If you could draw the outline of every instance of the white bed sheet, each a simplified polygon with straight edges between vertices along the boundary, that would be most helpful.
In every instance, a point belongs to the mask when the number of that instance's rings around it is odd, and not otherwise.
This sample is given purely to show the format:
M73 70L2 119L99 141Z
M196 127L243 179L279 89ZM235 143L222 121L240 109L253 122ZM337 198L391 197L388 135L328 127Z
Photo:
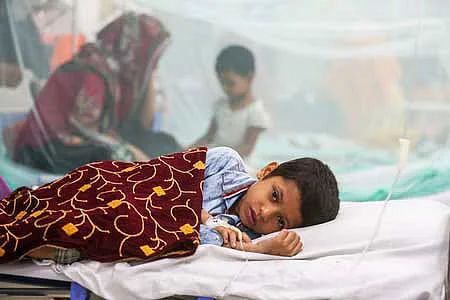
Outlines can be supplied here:
M23 276L38 278L50 279L53 280L66 281L70 282L72 280L66 276L60 271L54 269L54 266L50 266L37 265L29 260L25 262L21 262L10 264L0 264L0 274Z
M168 259L132 266L127 263L105 264L94 262L75 263L62 269L65 275L99 295L109 299L156 299L174 295L205 296L230 299L414 299L443 299L449 258L450 207L443 203L450 204L450 192L423 198L393 201L389 203L378 236L360 264L355 267L363 249L373 231L382 202L344 203L337 219L328 223L296 230L300 233L305 244L304 251L292 258L282 258L268 255L250 254L214 246L202 245L193 256L176 259ZM250 261L245 263L246 254Z

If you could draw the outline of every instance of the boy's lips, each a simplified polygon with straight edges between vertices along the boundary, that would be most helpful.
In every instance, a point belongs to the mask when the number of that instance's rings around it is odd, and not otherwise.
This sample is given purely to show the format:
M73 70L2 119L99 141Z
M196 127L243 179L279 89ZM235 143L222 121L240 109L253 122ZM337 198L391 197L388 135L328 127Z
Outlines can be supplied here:
M254 210L250 207L249 206L247 216L247 220L248 220L250 224L248 225L255 226L256 224L256 214Z

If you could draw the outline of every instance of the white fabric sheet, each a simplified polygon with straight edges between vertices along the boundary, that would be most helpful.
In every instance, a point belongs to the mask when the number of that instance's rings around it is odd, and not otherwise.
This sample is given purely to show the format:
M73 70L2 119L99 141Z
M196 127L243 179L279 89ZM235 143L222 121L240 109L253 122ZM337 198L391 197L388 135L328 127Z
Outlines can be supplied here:
M45 265L37 265L29 260L25 262L21 262L12 264L0 264L0 274L15 275L20 276L24 276L36 278L41 278L54 280L65 281L71 281L71 279L67 277L62 273L56 269L53 265L43 266Z
M450 207L434 200L449 203L450 193L445 193L425 198L393 201L388 204L378 236L365 256L361 258L361 253L372 233L383 202L359 203L343 203L338 219L328 223L296 230L300 233L305 244L304 251L292 258L286 258L241 252L214 246L201 246L193 256L179 259L168 259L132 266L126 263L104 264L93 262L76 263L63 269L65 275L107 299L155 299L173 295L207 296L230 299L435 299L442 299L447 276L450 224ZM250 262L244 262L247 254Z

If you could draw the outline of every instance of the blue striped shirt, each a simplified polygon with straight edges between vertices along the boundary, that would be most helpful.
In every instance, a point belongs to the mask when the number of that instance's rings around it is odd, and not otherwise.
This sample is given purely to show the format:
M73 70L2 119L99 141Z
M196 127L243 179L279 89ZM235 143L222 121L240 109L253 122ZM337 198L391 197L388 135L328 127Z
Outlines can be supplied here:
M207 211L210 215L228 214L230 209L245 193L249 187L257 181L257 180L249 175L246 167L240 155L233 149L226 147L209 148L206 157L206 165L204 182L203 187L203 209ZM207 234L205 226L201 226L201 243L209 243L207 240ZM232 220L235 226L240 224L239 216L233 215L228 215ZM211 232L209 229L209 236L211 236Z

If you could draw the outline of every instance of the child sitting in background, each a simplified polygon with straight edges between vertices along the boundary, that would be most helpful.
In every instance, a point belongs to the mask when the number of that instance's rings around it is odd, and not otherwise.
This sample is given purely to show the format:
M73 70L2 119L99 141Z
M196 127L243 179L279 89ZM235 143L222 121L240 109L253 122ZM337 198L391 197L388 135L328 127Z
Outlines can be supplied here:
M114 261L147 260L188 255L194 252L201 236L199 221L217 230L222 236L224 246L240 250L276 255L293 256L302 250L303 245L298 234L286 229L323 223L335 218L339 209L338 189L334 175L327 166L318 160L310 158L296 159L279 164L273 161L257 173L258 180L249 176L242 159L235 150L224 147L211 149L199 148L164 156L145 162L128 163L115 161L107 161L88 164L77 169L58 180L35 189L20 188L0 202L0 263L28 257L40 259L52 259L59 263L69 263L84 258L106 262ZM253 244L247 234L242 233L242 244L237 242L241 234L236 228L215 223L215 216L225 213L252 233L266 234L282 230L279 235Z
M215 107L215 112L208 130L205 135L196 141L194 145L199 145L228 146L234 149L244 158L250 155L255 146L260 133L267 129L269 125L269 117L261 101L255 99L252 93L251 86L253 81L255 70L255 66L254 57L250 50L241 46L234 45L226 48L221 51L216 60L215 71L222 87L227 97L219 100Z

